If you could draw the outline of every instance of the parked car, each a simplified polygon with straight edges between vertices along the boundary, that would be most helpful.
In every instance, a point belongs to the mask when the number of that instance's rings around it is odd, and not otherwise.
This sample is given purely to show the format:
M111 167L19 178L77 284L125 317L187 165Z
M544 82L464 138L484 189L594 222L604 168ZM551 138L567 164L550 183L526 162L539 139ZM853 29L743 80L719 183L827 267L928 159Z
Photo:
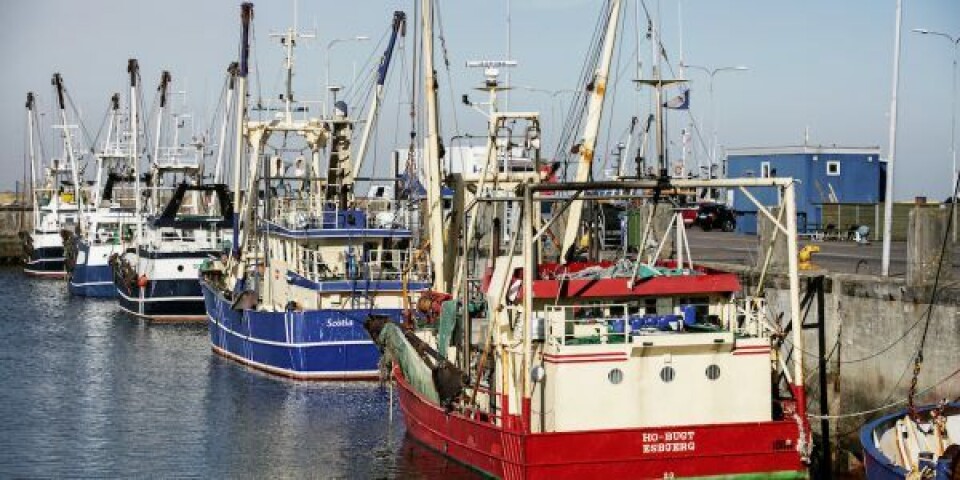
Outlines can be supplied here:
M677 207L676 211L679 211L683 219L684 224L687 228L696 223L697 218L699 210L699 206L695 204L689 205Z
M697 213L696 222L704 231L709 231L716 228L728 232L734 231L736 227L736 212L722 204L702 204L699 208Z

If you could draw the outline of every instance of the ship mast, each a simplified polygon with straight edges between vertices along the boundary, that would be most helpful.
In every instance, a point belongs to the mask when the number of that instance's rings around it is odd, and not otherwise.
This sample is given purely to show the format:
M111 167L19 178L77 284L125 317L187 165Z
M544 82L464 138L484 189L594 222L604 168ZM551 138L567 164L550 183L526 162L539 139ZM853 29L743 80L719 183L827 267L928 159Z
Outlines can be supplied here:
M75 194L74 201L77 207L78 216L82 214L80 183L77 166L77 160L73 149L72 138L70 131L70 125L68 124L65 103L65 94L61 75L58 73L53 74L53 83L56 89L58 104L63 132L64 147L71 171L71 178L74 184L74 190Z
M164 70L161 74L160 84L158 88L160 97L159 106L157 117L156 133L154 146L153 167L154 174L151 179L151 212L155 213L159 211L159 189L161 180L159 168L160 156L160 145L163 121L163 114L166 106L168 89L171 78L169 71Z
M437 107L437 82L433 54L433 0L421 0L424 79L426 106L427 133L423 152L427 175L426 193L430 259L434 276L433 289L444 293L448 288L447 270L444 260L444 226L441 193L441 178L439 143L439 125Z
M108 177L114 166L114 162L110 161L111 146L113 142L113 137L115 133L119 136L118 128L119 94L115 93L111 95L110 104L110 110L106 136L101 153L97 155L97 166L96 173L93 210L95 210L99 207L103 200L103 170L108 170Z
M227 148L226 146L227 132L229 124L230 114L232 110L234 93L239 68L238 63L234 62L229 65L227 70L228 76L228 86L226 96L223 121L222 121L217 152L214 177L214 183L218 184L222 182L223 169L222 168L224 154Z
M33 92L28 92L26 104L27 114L29 153L31 169L30 174L30 184L34 219L33 222L34 227L39 225L39 212L38 203L36 195L36 161L34 141L34 134L36 118L35 107L35 98Z
M606 27L601 56L592 83L592 88L588 102L587 113L582 142L578 150L579 161L576 175L573 181L578 183L585 182L590 178L603 109L604 102L612 59L615 48L621 7L621 0L611 0L609 17ZM561 261L565 263L571 254L579 233L583 206L583 200L576 199L570 204L561 251Z
M247 104L247 84L249 49L249 29L253 14L253 3L246 2L241 5L241 38L239 67L237 73L237 98L235 148L235 161L233 167L233 189L234 193L233 204L233 238L232 245L234 258L239 258L240 252L240 243L241 187L241 172L242 168L241 161L244 155L244 135Z
M128 59L128 69L130 81L130 95L129 99L130 111L131 147L130 154L134 169L135 201L135 211L137 215L142 215L140 168L138 150L139 129L138 113L138 97L137 90L138 86L139 68L137 59ZM135 242L138 246L142 239L142 221L137 221L136 237Z
M270 34L270 37L279 38L281 43L284 47L285 53L285 94L283 95L284 107L284 117L287 124L292 124L293 120L294 101L294 95L292 82L294 65L294 60L293 49L296 45L297 39L305 38L308 39L315 38L315 34L309 33L302 33L298 31L296 9L296 2L294 5L294 24L284 33L280 33Z

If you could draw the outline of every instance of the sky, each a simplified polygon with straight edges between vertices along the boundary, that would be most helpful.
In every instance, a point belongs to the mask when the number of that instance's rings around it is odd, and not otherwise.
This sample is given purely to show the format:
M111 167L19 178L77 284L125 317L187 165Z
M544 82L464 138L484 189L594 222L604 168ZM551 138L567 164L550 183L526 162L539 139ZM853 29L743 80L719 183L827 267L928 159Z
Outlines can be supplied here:
M727 148L802 144L807 131L811 145L879 146L885 157L888 149L896 0L812 0L800 2L761 0L645 0L646 9L659 18L662 41L675 70L682 55L685 64L709 67L746 66L749 70L716 74L712 110L706 75L689 68L692 119L699 125L703 144L695 138L695 155L699 155L715 124L719 146ZM172 71L174 89L186 91L186 102L199 120L210 119L222 88L226 65L236 59L240 2L224 0L171 0L149 2L136 0L10 0L0 18L0 58L5 66L0 81L0 141L6 148L0 158L0 189L12 189L23 174L26 131L24 105L26 91L38 92L42 112L52 113L51 74L60 72L89 132L95 134L102 122L111 93L125 91L127 58L139 58L148 105L163 69ZM483 117L459 103L461 98L482 80L480 71L464 67L466 60L507 58L509 21L509 54L519 65L510 71L510 109L542 111L547 143L556 139L570 97L563 90L575 89L601 6L600 0L440 0L443 40L451 67L440 71L442 116L446 135L484 132ZM955 0L904 0L894 198L909 199L920 194L942 200L950 190L952 45L944 38L910 32L916 27L960 36L960 3ZM355 71L380 54L374 51L386 32L395 9L413 15L413 0L303 0L297 5L299 27L317 32L316 40L304 40L297 52L295 87L299 98L321 98L329 53L331 83L350 85ZM600 136L600 152L609 151L626 129L632 115L646 116L647 93L634 91L637 0L626 0L624 31L608 110ZM289 27L293 19L293 0L272 0L255 3L254 76L262 93L278 91L282 50L267 35ZM405 97L397 87L378 127L378 151L385 152L406 142L409 126L397 110ZM641 38L640 59L646 71L650 63L649 44ZM395 76L409 76L410 62L395 62ZM330 40L368 36L368 41L340 42L327 51ZM671 125L688 123L690 116L674 113ZM391 86L409 85L409 80L393 78ZM408 54L417 47L407 38L404 51Z

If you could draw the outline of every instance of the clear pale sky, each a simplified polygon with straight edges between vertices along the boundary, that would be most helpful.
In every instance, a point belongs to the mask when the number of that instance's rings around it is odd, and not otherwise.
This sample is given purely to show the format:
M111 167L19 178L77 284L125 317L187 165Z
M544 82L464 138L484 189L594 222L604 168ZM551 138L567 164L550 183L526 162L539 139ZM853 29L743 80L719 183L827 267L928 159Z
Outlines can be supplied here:
M682 0L683 52L687 64L714 66L746 65L750 71L717 73L714 87L720 144L731 147L793 145L802 144L806 127L812 144L879 147L887 151L896 0L814 0L799 2L760 0ZM22 175L25 138L24 100L27 91L37 91L45 113L52 107L51 74L60 71L92 134L100 127L110 93L125 89L127 58L139 58L147 103L151 101L162 68L172 71L175 89L186 89L194 113L209 117L222 87L225 66L237 56L239 2L222 0L86 0L16 0L3 2L4 12L0 19L0 48L3 64L0 91L0 189L12 189ZM895 196L900 200L923 194L939 200L948 195L950 166L951 66L953 48L946 39L909 32L918 27L960 36L960 3L955 0L904 0L904 15ZM574 88L602 1L598 0L512 0L512 56L521 64L511 72L513 84L551 90ZM299 5L300 27L317 30L318 39L299 48L296 89L301 97L319 98L324 81L325 47L331 39L367 35L371 42L337 44L332 50L332 83L349 83L354 65L363 66L387 28L394 9L413 13L413 0L303 1ZM440 1L446 45L452 63L452 99L444 71L440 78L446 136L453 135L451 109L455 107L461 131L482 132L482 117L455 103L481 80L480 72L463 67L465 60L506 57L508 0ZM272 0L256 2L255 21L257 61L265 95L279 87L280 49L266 37L292 23L292 1ZM542 110L548 136L555 135L565 97L515 89L510 108ZM675 68L680 54L677 1L645 0L651 12L660 11L664 42ZM628 67L619 85L610 125L612 143L626 127L638 98L628 83L633 76ZM705 76L690 70L692 111L709 133L710 115ZM634 49L634 0L626 1L627 29L623 66ZM393 131L398 116L389 112L381 120L381 131ZM390 149L393 135L380 134L381 149ZM641 60L648 64L649 44L642 45ZM405 132L409 127L403 122L396 129ZM407 52L416 47L408 37Z

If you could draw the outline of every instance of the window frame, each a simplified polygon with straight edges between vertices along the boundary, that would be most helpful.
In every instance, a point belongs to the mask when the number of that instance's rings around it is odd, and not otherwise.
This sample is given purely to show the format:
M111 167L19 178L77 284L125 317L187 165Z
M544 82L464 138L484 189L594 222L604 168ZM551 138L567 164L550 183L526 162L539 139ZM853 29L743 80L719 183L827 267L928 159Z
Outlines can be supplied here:
M841 176L841 162L837 160L831 160L826 162L826 176Z

